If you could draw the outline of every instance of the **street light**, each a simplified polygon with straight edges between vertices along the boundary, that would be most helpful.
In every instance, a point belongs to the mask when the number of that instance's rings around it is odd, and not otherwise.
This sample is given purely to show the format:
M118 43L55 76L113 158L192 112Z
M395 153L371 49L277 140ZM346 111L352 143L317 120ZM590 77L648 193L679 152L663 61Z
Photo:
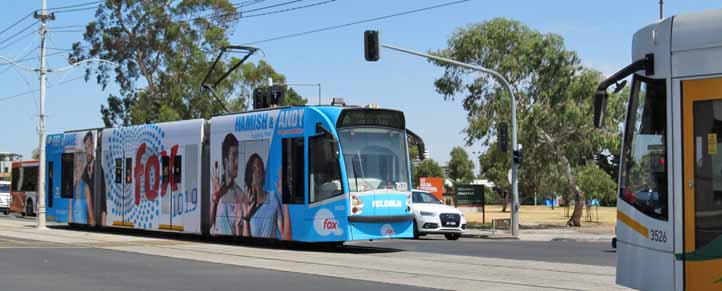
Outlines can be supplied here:
M519 216L518 212L519 208L518 187L518 168L521 161L521 154L517 142L516 100L509 82L500 74L493 70L482 67L453 60L397 47L381 44L379 38L379 33L376 31L366 31L364 35L365 55L367 61L378 61L380 54L379 47L385 48L438 61L480 72L490 74L499 80L509 92L511 98L512 138L512 148L513 152L512 167L512 215L511 219L512 225L512 236L517 237L519 232Z

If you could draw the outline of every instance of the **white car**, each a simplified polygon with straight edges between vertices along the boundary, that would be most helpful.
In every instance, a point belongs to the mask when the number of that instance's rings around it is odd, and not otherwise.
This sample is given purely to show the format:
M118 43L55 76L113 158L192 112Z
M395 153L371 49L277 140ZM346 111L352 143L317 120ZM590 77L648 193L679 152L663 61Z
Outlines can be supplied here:
M9 210L9 208L11 204L10 182L6 181L0 181L0 209L2 209L6 214Z
M445 205L444 203L428 192L419 190L412 190L412 208L414 215L414 238L428 234L444 234L447 240L458 240L461 236L466 227L466 220L463 213L459 210L453 207Z

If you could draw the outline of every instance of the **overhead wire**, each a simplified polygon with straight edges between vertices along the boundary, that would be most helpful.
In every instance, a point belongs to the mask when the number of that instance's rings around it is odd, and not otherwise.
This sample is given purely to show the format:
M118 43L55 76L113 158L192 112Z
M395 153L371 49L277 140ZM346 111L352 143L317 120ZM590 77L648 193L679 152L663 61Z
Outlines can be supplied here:
M0 45L5 43L9 41L22 33L32 28L38 23L39 23L39 20L32 23L21 30L10 36L0 41Z
M20 97L40 91L40 89L35 89L28 91L14 95L0 98L0 102ZM83 76L79 76L56 84L47 86L47 88L50 88L62 85L85 77L84 74Z
M17 21L1 31L0 30L0 35L4 34L6 32L16 26L20 24L20 23L34 14L34 12L32 12L26 15L27 16L22 17Z
M420 8L396 13L386 15L347 23L300 32L266 39L246 43L246 45L251 45L297 37L310 34L332 30L365 23L401 16L412 14L435 9L458 4L471 1L473 0L461 0L457 1L449 2L444 3Z

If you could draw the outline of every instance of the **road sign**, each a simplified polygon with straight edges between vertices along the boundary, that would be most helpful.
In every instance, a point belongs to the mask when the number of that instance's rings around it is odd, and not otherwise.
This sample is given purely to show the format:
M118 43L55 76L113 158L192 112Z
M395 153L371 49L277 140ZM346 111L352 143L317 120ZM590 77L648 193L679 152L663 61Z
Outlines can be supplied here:
M484 185L456 185L455 190L455 198L457 206L485 206Z

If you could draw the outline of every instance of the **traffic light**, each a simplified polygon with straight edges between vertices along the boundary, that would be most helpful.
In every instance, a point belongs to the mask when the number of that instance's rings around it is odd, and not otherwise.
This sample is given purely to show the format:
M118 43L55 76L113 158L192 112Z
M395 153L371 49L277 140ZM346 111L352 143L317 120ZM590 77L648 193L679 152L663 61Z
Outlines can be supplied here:
M507 124L505 123L499 123L497 130L498 130L497 142L499 146L501 152L507 152L508 148L508 137Z
M520 148L519 150L513 152L513 160L515 164L521 165L523 161L523 152Z
M365 57L366 61L378 61L380 57L380 51L379 32L374 30L368 30L364 32L364 37Z

